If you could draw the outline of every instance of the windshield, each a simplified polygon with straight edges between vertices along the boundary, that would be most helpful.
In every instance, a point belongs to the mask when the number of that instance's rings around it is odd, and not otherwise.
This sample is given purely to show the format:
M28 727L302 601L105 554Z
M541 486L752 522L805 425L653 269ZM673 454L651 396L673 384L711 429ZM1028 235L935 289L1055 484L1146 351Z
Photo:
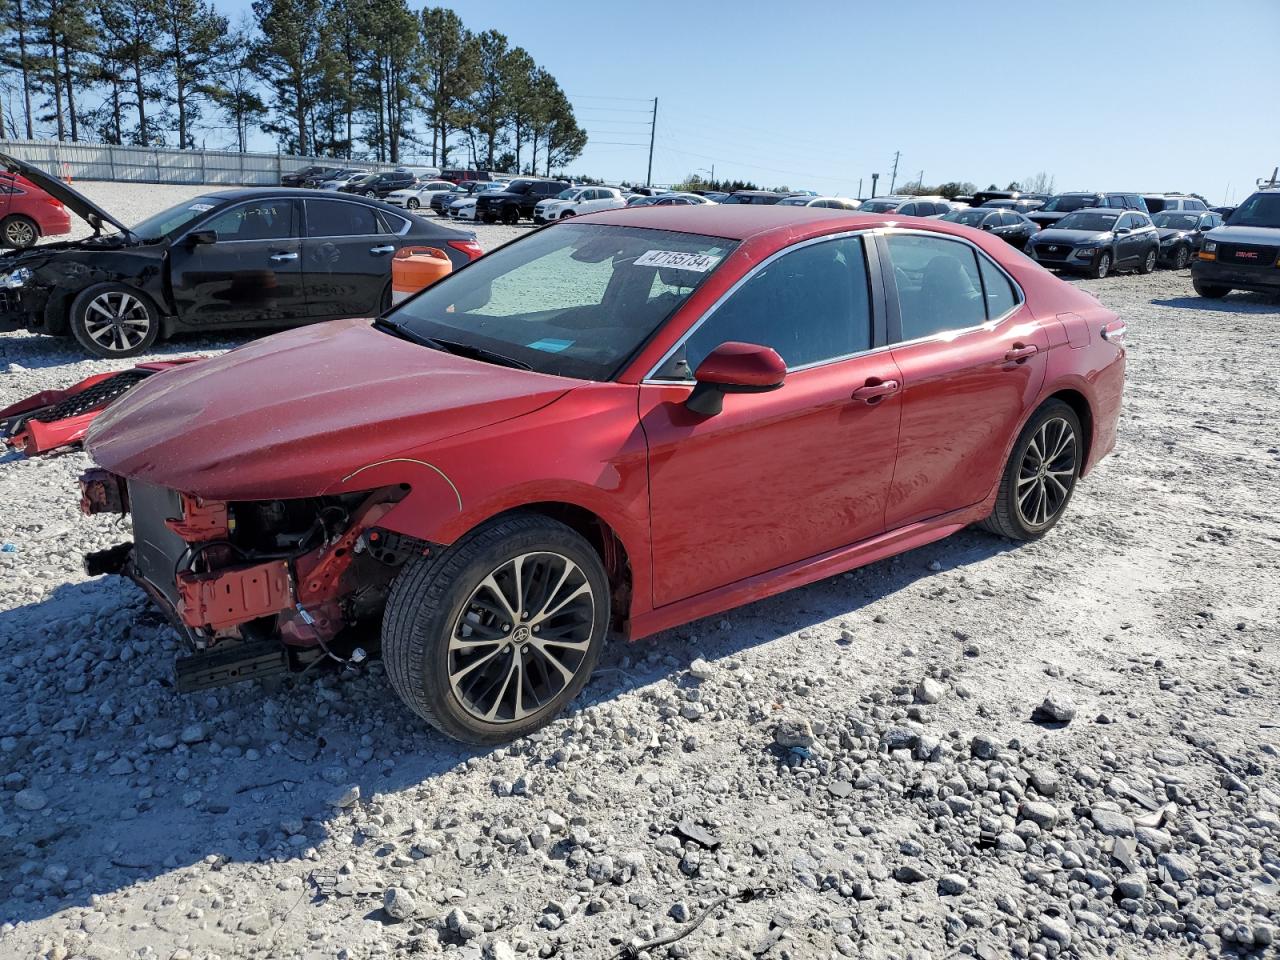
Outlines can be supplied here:
M1252 195L1238 207L1226 220L1228 226L1248 226L1280 228L1280 192L1260 192Z
M736 241L683 233L618 226L561 223L496 250L432 286L389 314L386 320L418 338L430 338L501 354L538 372L606 382L718 266L737 245Z
M198 197L190 201L174 206L141 221L131 228L131 232L142 240L159 240L187 226L217 207L222 201L215 197Z
M971 208L951 212L943 216L943 220L969 226L979 226L990 214L990 209Z
M892 212L900 205L902 201L896 200L871 200L863 203L860 209L862 212L877 213Z
M576 188L567 188L556 195L556 199L563 200L570 200L575 198L579 194L580 190Z
M811 198L802 196L785 198L779 201L779 205L784 205L805 206L810 202Z
M1156 227L1163 228L1170 228L1182 230L1192 230L1196 228L1199 222L1199 214L1171 213L1158 213L1153 218L1153 222Z
M1115 214L1084 212L1070 213L1058 221L1053 226L1058 229L1079 230L1095 232L1112 231L1119 216Z
M1093 205L1097 198L1091 195L1087 196L1070 196L1062 195L1050 199L1041 209L1045 212L1054 212L1067 213Z

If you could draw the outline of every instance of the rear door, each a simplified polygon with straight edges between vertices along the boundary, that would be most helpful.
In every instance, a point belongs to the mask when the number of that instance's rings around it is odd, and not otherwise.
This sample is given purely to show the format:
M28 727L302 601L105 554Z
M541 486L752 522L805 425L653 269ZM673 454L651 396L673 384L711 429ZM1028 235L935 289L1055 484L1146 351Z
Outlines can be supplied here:
M901 442L886 510L885 527L891 529L935 517L982 501L992 490L1003 468L1003 453L1039 392L1045 376L1049 340L1009 277L984 253L961 239L890 230L879 237L888 293L890 338L902 385Z
M297 199L266 198L239 203L193 226L192 232L215 231L216 242L195 244L184 237L173 244L169 253L170 283L180 321L197 326L257 324L289 324L307 319L307 304L301 268L299 229L300 213Z
M378 210L367 203L335 199L308 199L304 202L305 234L302 243L303 270L307 281L307 316L317 319L376 315L380 311L390 280L391 261L399 238L389 231Z

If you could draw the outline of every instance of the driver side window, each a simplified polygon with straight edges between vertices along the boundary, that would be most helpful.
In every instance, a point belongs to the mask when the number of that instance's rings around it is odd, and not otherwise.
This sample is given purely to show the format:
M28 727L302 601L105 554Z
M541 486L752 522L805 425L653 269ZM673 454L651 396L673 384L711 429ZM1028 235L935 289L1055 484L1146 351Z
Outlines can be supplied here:
M656 374L660 379L691 379L697 367L713 349L725 342L734 341L765 345L777 351L790 370L841 358L871 349L871 317L866 264L862 237L846 237L807 245L784 254L757 271L693 331L681 348Z
M292 201L283 199L270 199L238 206L214 218L204 228L216 231L220 241L270 240L288 239L295 236L295 206Z

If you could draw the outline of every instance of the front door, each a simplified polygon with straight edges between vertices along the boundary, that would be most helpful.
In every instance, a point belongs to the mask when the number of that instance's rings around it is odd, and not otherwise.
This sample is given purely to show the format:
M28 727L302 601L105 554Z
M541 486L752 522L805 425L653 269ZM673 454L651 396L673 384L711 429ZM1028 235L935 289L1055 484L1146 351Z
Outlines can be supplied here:
M303 287L298 226L298 203L293 199L267 198L238 204L193 227L192 232L214 231L216 238L213 243L195 243L188 239L179 239L170 250L170 279L180 321L197 327L239 324L286 325L306 319L306 298Z
M901 406L893 387L898 375L889 350L875 351L872 304L879 300L879 283L869 283L868 252L860 235L802 245L763 265L691 333L640 389L640 418L649 448L654 605L664 605L862 540L882 532L885 502L896 454ZM726 341L757 343L776 349L790 369L784 386L770 393L726 395L722 412L709 418L688 411L690 373L713 348Z
M890 232L880 238L883 253L892 265L897 309L890 311L889 334L902 381L902 437L886 513L886 527L890 530L981 502L993 488L1004 466L1004 452L1038 393L1045 377L1049 339L1005 273L994 262L967 243L934 235Z
M305 204L305 233L303 243L303 264L308 290L308 312L312 318L336 318L372 316L380 312L390 282L391 264L399 238L389 232L377 210L366 203L334 199L306 199Z

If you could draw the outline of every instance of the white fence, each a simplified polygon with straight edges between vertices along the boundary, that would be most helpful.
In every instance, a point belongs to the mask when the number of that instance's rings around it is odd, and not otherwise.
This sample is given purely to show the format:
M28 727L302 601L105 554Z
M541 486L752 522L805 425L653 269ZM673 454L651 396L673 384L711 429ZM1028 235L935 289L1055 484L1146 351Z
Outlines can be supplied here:
M175 184L246 185L276 185L282 174L314 164L321 164L374 171L394 169L394 165L341 159L292 156L276 154L135 147L51 141L0 140L0 151L41 168L50 174L74 180L126 181Z

